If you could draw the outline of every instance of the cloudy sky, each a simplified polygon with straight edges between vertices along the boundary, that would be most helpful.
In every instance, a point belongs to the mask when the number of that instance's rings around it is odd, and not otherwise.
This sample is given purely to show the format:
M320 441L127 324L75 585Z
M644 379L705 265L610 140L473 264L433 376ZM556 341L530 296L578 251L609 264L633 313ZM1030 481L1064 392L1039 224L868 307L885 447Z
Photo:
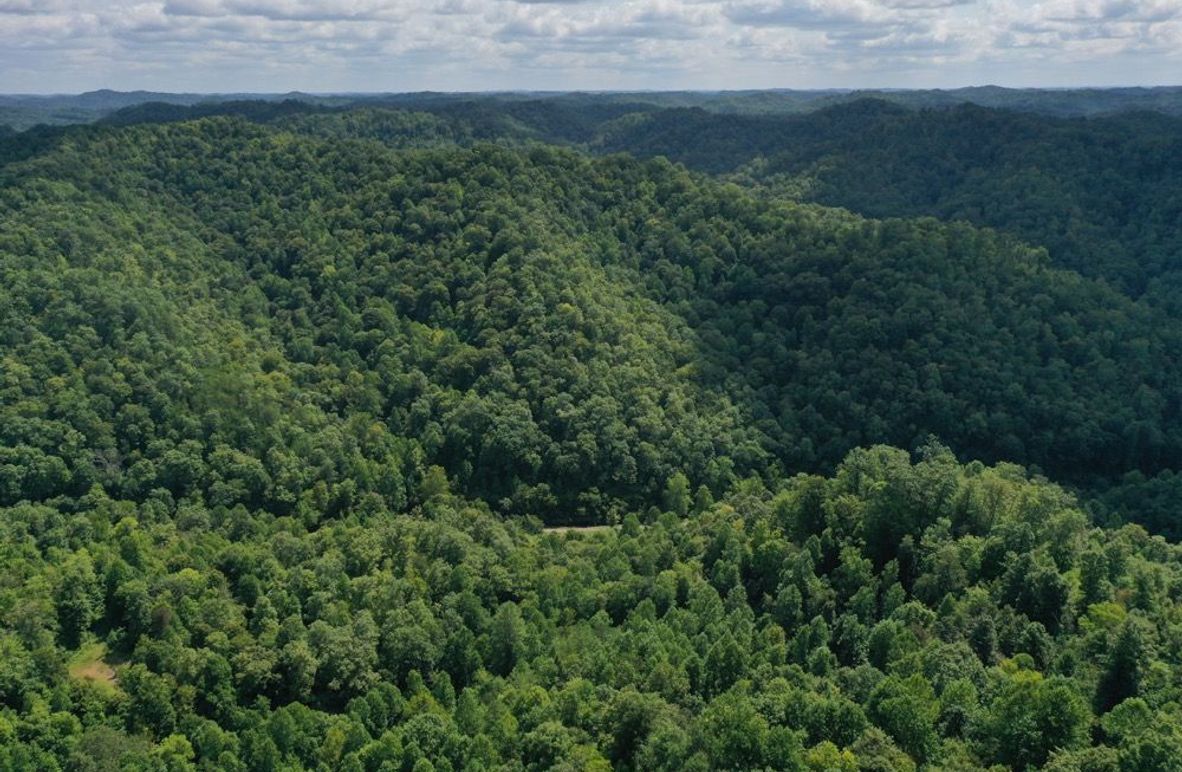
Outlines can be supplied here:
M1150 85L1182 83L1182 0L603 0L0 0L0 92L49 93L107 88L182 91L409 91L413 90L902 87L946 87L992 83L1011 86Z

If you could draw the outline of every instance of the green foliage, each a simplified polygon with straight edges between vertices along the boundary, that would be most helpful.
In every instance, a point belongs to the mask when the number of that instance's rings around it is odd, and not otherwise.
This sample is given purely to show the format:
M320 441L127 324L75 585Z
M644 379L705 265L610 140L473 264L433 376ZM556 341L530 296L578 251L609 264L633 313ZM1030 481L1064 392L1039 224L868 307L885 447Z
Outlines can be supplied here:
M1165 311L1047 264L1045 255L993 234L933 221L870 221L829 209L761 199L658 160L596 159L523 140L588 129L600 117L522 103L481 123L470 118L275 110L259 123L236 117L70 131L4 160L0 190L0 559L0 769L853 769L981 768L1176 769L1181 757L1180 547L1137 526L1095 526L1072 493L1012 462L1031 462L1076 482L1141 469L1140 487L1179 458L1177 332ZM507 117L533 127L501 145L478 143ZM986 460L963 463L931 434ZM601 524L596 530L542 528L542 523Z
M964 105L935 110L910 110L890 103L890 96L856 101L799 116L724 116L698 109L654 111L634 122L604 131L604 148L647 156L662 155L710 173L732 172L738 181L879 217L933 216L997 228L1047 248L1055 264L1108 280L1134 294L1176 296L1180 241L1174 224L1179 216L1178 159L1178 118L1140 111L1088 119L1052 117Z
M935 725L938 714L938 705L930 683L918 673L905 679L892 675L882 680L870 695L868 715L874 723L883 728L905 752L920 763L930 759L937 749L938 737Z
M1180 581L1178 548L1133 527L1105 531L1072 517L1072 500L1046 481L1028 479L1006 466L961 465L931 453L914 461L883 447L852 454L831 479L797 477L776 486L739 482L695 518L668 516L583 537L539 534L527 524L501 519L482 503L442 493L399 513L368 506L314 523L261 511L131 520L137 502L91 497L80 515L89 528L85 543L71 535L71 520L46 518L47 510L12 506L5 511L3 545L25 568L10 576L4 597L3 722L13 728L7 756L16 764L161 764L170 768L366 768L388 763L409 767L631 768L905 769L917 765L1094 766L1115 758L1124 769L1169 769L1179 758L1175 648L1157 644L1158 629L1175 634L1173 596L1151 594L1133 609L1141 576L1155 575L1170 586ZM881 566L871 558L861 529L837 519L803 542L790 537L780 502L813 499L820 510L868 512L932 483L934 462L941 469L942 495L896 538L911 545ZM1078 570L1017 556L1053 554L1063 538L1108 557L1114 600L1084 608L1066 602L1057 629L1048 632L1012 594L1015 571L1029 571L1028 583L1053 570L1076 597ZM88 588L88 564L100 590L86 635L107 634L116 687L99 689L67 671L58 599L79 597L48 578L75 576ZM885 602L900 579L917 588L944 570L938 556L951 548L964 556L964 577L928 602L900 587L901 603ZM1094 725L1086 695L1109 700L1127 661L1136 661L1138 679L1119 681L1133 691ZM790 586L813 618L785 619L780 599ZM982 655L976 631L986 618L996 633ZM147 609L135 636L123 621L136 605ZM1026 550L998 564L989 555L1004 544ZM866 644L849 645L851 625L860 618ZM858 584L872 588L870 604L860 606ZM985 519L972 509L986 499L993 515ZM765 592L767 569L780 586ZM733 559L736 573L718 572Z
M1007 663L996 677L1000 682L993 686L995 694L982 715L977 732L981 742L991 749L994 758L1012 768L1020 769L1042 766L1053 751L1076 748L1085 741L1091 717L1085 702L1072 683L1055 678L1046 679L1041 673L1021 669L1021 665Z
M5 171L4 314L6 364L0 502L79 496L95 483L118 495L188 497L309 518L337 514L374 495L396 509L438 485L419 488L424 471L438 465L458 492L484 499L501 511L569 521L601 521L652 502L681 474L705 495L747 475L829 469L854 447L883 442L910 448L937 434L962 456L1035 465L1067 481L1096 486L1133 470L1152 475L1182 460L1177 327L1166 313L1074 274L1050 269L1041 253L969 227L924 221L873 222L814 207L763 201L661 162L597 161L541 146L396 151L366 139L370 118L345 113L299 135L231 118L77 133ZM885 511L870 521L888 543L897 518Z

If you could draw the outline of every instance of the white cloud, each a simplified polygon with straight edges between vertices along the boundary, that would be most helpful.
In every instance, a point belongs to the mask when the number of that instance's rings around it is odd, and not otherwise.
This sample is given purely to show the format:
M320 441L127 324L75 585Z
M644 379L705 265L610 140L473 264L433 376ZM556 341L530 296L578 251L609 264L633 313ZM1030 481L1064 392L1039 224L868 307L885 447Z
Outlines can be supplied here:
M1051 21L1071 22L1085 24L1098 21L1113 21L1155 23L1178 18L1182 13L1182 4L1174 0L1073 0L1065 1L1044 3L1039 9L1043 16Z
M731 88L779 86L948 86L999 81L1016 85L1164 81L1177 79L1182 47L1182 0L786 0L0 0L0 91L74 91L97 87L219 91L480 89L487 88Z
M169 0L164 5L164 12L171 15L208 17L223 16L255 16L276 21L378 21L402 18L405 14L401 4L380 0Z
M838 31L846 28L890 24L893 18L886 7L864 0L776 0L772 2L757 1L731 3L726 10L726 15L731 21L740 25L761 26L777 26L826 31Z

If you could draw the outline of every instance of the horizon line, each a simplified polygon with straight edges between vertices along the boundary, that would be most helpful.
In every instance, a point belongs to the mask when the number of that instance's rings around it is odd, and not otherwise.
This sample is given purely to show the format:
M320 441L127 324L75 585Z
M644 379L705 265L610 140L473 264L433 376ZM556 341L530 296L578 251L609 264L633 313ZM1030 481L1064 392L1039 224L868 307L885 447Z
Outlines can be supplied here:
M308 91L297 89L270 91L166 91L139 88L123 90L118 88L104 87L77 92L0 92L0 97L44 98L75 97L106 93L126 95L139 94L158 94L174 96L272 96L303 95L315 97L347 96L352 97L395 96L428 94L449 95L489 95L512 94L562 95L575 94L601 95L622 94L734 94L757 93L830 93L883 92L903 93L910 92L952 92L969 90L992 89L1020 92L1063 92L1082 91L1163 90L1182 89L1182 83L1167 85L1126 85L1032 86L1007 86L990 83L957 86L920 88L914 87L869 86L861 87L810 87L806 88L786 87L715 89L674 88L636 89L535 89L521 88L453 90L436 89L360 91Z

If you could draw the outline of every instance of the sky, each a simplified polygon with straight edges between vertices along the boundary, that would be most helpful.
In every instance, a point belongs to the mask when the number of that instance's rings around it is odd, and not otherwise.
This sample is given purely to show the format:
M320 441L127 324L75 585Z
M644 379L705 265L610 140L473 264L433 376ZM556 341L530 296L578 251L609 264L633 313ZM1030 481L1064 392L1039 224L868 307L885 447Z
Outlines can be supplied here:
M942 88L972 85L1049 87L1182 84L1182 0L638 0L0 0L0 93L73 93L101 88L207 92L337 92L802 88Z

